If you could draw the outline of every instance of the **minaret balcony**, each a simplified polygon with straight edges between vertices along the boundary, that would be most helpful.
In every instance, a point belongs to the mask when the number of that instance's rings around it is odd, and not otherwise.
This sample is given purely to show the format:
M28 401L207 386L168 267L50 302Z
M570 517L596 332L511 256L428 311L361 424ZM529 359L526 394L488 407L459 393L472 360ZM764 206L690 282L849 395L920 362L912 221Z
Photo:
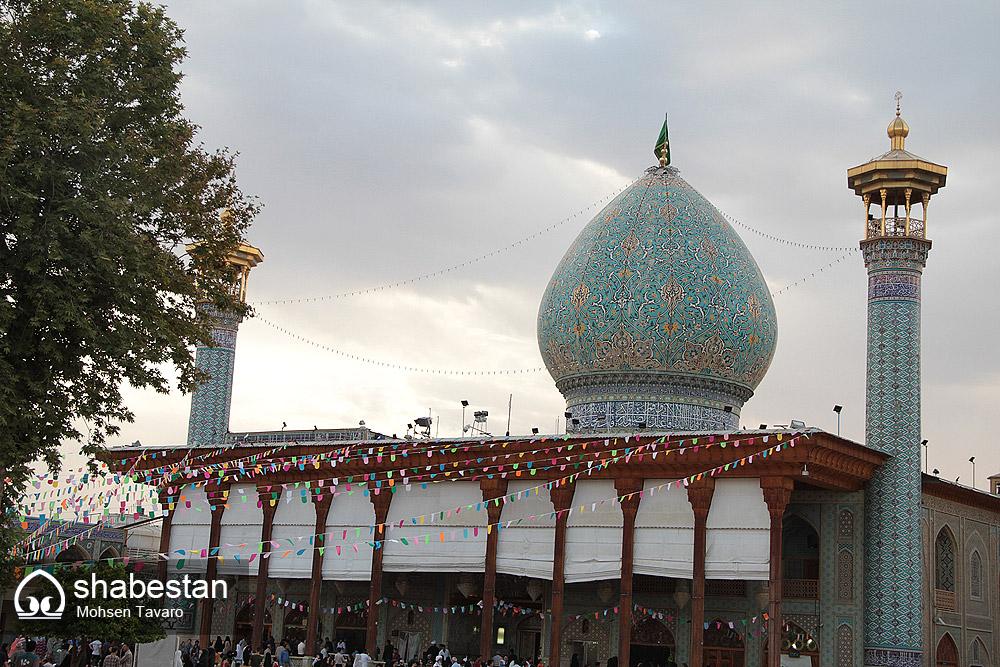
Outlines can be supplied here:
M925 221L917 218L893 217L883 218L868 218L866 232L866 239L870 239L882 237L896 237L925 238Z

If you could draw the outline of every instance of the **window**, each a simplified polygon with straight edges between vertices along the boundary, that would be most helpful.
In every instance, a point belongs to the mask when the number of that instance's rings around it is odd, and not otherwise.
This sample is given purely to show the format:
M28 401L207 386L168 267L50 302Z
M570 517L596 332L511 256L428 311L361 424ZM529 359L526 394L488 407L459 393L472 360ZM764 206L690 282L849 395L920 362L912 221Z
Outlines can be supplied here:
M982 562L978 551L973 551L970 560L970 594L973 599L982 599Z
M946 529L942 529L936 540L935 547L936 579L936 589L951 592L955 592L955 575L954 544Z

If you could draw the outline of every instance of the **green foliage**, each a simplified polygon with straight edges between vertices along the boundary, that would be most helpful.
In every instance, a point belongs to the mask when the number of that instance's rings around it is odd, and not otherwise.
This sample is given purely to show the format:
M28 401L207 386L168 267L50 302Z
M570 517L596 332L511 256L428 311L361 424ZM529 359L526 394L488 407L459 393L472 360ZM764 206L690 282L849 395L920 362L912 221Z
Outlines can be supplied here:
M119 390L123 384L165 392L171 388L163 368L177 368L179 389L190 392L204 378L194 365L193 345L210 342L208 325L195 317L195 303L207 299L223 312L247 313L231 292L233 275L225 260L259 209L254 199L244 196L235 182L234 155L227 150L211 152L194 142L197 127L184 118L178 92L183 57L182 32L158 7L129 0L3 0L0 4L0 468L7 479L0 487L0 512L8 516L35 460L57 469L59 442L77 441L85 454L94 455L119 424L134 419ZM185 253L185 244L199 242L198 248ZM232 213L222 222L219 213L228 208Z
M90 583L93 577L107 582L110 588L112 582L118 580L127 582L128 576L123 565L99 563L92 566L75 569L68 567L57 568L53 574L66 593L66 604L61 621L45 620L19 621L19 632L28 636L62 637L71 638L80 637L86 640L97 638L128 642L133 648L136 643L150 642L164 637L165 633L158 619L146 617L136 613L136 605L142 605L148 608L161 609L163 600L157 599L107 599L93 600L89 598L79 599L73 594L75 583L80 580ZM97 618L81 617L76 610L81 606L98 607L108 610L131 608L131 616L123 618ZM55 587L43 578L34 595L40 599L47 595L56 596Z

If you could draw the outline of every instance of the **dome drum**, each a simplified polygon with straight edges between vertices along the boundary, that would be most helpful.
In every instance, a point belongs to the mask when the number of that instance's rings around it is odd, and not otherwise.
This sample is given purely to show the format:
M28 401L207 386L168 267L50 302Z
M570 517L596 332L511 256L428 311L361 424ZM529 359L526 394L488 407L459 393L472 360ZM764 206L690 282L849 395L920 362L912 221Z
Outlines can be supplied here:
M579 423L574 428L571 423L569 431L603 430L607 428L633 430L645 424L647 428L658 430L691 430L693 426L718 430L734 430L738 428L740 409L753 392L748 388L702 376L688 376L668 374L658 375L635 373L599 373L565 378L556 384L567 400L567 409Z

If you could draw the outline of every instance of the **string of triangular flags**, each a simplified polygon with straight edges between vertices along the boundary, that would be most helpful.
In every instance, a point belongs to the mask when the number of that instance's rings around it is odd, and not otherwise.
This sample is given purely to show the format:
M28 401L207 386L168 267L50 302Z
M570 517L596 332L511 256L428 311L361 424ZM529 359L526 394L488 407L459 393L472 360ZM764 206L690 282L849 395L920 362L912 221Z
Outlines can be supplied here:
M634 456L641 459L644 446L633 448L625 448L620 455L616 449L610 452L618 455L605 459L583 471L572 473L561 479L540 484L530 489L506 495L487 501L442 511L433 515L410 518L411 525L421 525L429 518L432 522L435 517L445 518L464 509L482 511L491 501L497 505L515 502L540 493L541 489L551 489L562 484L574 481L582 475L590 475L593 471L604 469L617 462L628 461ZM794 447L797 440L802 437L808 437L809 433L798 433L786 441L763 450L711 469L640 491L606 499L592 504L591 512L607 502L615 503L634 496L642 498L643 494L652 494L661 490L686 486L697 480L752 463L755 457L765 458L788 447ZM406 546L417 546L422 542L427 545L432 539L443 542L456 540L460 529L462 539L478 538L481 530L475 527L432 532L408 538L388 539L389 542L400 543ZM325 551L327 539L336 539L337 533L323 533L298 536L294 538L284 538L292 548L280 553L277 557L286 557L293 553L300 556L308 549L319 549L321 554ZM181 569L188 558L218 558L223 562L225 557L218 553L224 547L244 548L254 543L235 545L226 543L212 549L190 550L177 550L171 553L185 557L177 560L176 567ZM58 553L81 539L75 536L57 544L26 553L29 558L43 552L45 557ZM265 542L258 542L256 551L233 555L237 562L242 562L241 556L251 562L258 556L270 558L277 553L265 548ZM343 548L350 546L356 554L360 545L367 545L375 549L382 548L387 539L375 539L342 545L334 545L337 555L342 555ZM405 519L393 524L373 524L368 527L369 537L376 537L407 524ZM485 524L487 535L494 529L500 530L524 522L525 518ZM542 516L553 518L566 512L569 517L576 510L582 513L588 509L583 505L578 508L574 506L564 511L555 511ZM361 482L362 491L366 497L371 492L378 493L378 488L372 489ZM307 539L309 545L296 549L296 540L300 543ZM270 546L280 549L282 544L272 539ZM346 542L349 530L343 530L340 539ZM355 537L360 539L362 527L355 527ZM169 558L171 554L158 554L163 558ZM526 519L531 521L540 517L533 516ZM656 452L650 454L655 458ZM427 483L422 483L424 489Z

